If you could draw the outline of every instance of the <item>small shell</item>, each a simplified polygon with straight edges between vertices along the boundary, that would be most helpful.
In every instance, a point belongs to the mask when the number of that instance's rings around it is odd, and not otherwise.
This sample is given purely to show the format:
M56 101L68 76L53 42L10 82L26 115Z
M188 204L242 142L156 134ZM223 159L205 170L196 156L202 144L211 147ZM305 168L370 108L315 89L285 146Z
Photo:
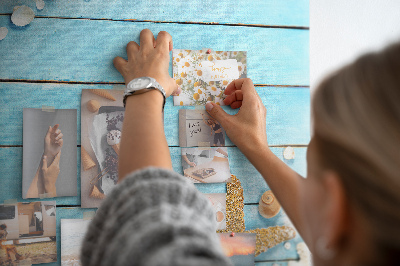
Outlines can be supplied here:
M106 196L102 193L100 191L97 187L98 186L94 185L90 194L90 197L98 199L104 199L105 197Z
M35 15L34 11L30 8L24 5L17 7L15 7L13 13L11 17L11 20L15 25L20 26L25 26L32 22L35 16Z
M259 202L259 211L260 215L267 219L276 216L279 212L281 208L281 207L271 190L267 190L262 196Z
M44 7L45 6L45 2L42 0L36 0L36 6L38 10L42 10Z
M8 29L5 27L1 27L0 30L0 40L2 40L6 37L8 33Z
M85 149L84 149L82 145L81 150L81 163L84 170L85 171L90 169L97 165L96 164L92 159Z
M290 242L286 242L285 244L284 242L284 247L287 251L288 250L291 248L291 243Z
M98 111L101 106L99 102L96 100L91 100L87 102L87 108L89 111L94 113Z
M295 152L293 147L289 146L285 148L283 152L283 156L286 160L290 160L295 158Z
M115 97L112 96L107 90L101 89L90 89L88 90L97 95L113 101L116 101Z

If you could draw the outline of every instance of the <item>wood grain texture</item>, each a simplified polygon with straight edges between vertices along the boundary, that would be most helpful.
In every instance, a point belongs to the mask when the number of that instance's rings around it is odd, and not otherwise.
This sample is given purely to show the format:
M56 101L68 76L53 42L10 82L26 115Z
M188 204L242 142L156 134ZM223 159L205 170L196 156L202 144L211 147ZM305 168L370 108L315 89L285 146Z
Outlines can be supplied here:
M0 13L12 13L13 6L24 4L29 6L35 11L36 15L47 16L96 18L117 19L127 19L161 21L216 23L227 24L225 23L244 24L294 26L309 26L309 9L308 0L288 0L284 1L276 0L257 0L253 1L241 0L234 1L226 0L215 1L211 0L173 1L164 0L154 1L124 0L112 0L108 1L94 0L89 0L47 1L44 9L40 11L36 9L34 1L29 0L2 0L2 4L0 7Z
M248 77L252 78L254 83L284 85L309 85L309 32L305 30L236 27L221 26L141 23L135 23L114 21L80 20L37 18L26 27L17 27L11 23L9 16L0 16L0 25L7 27L9 31L7 37L0 42L0 79L56 80L67 81L102 82L123 82L122 77L113 66L112 61L115 56L126 56L125 46L130 41L139 41L139 34L142 29L148 28L156 34L162 30L168 31L174 37L174 48L201 49L207 47L216 50L240 50L247 51Z
M22 200L22 147L13 147L9 148L0 148L0 174L1 179L0 194L0 202L9 199L16 199L19 201L37 201L37 199L26 200ZM257 204L262 194L269 189L262 177L244 156L237 147L228 148L228 150L231 173L237 176L241 182L244 189L244 193L245 203L253 204ZM296 154L296 158L289 162L285 159L285 163L289 165L295 171L304 176L306 175L306 162L305 158L306 148L295 148ZM80 206L80 195L81 191L80 184L80 148L78 148L77 161L78 197L56 197L57 205L73 205ZM226 193L226 183L217 183L215 184L196 184L196 187L203 193ZM183 174L181 163L181 148L177 147L171 147L170 152L174 171L178 173ZM271 150L282 160L282 148L272 148Z
M124 86L116 85L85 85L51 84L13 83L0 83L0 128L2 128L0 135L0 145L22 145L22 112L23 108L42 108L42 105L53 106L57 109L78 109L78 144L80 144L80 133L81 121L80 123L81 93L81 89L122 89ZM308 88L276 87L256 87L257 90L263 102L267 107L267 132L269 141L269 145L281 145L298 144L307 145L310 137L310 97ZM178 113L180 108L192 109L195 107L185 107L173 106L172 98L168 98L165 108L165 130L168 143L171 146L179 146L178 131ZM223 108L231 114L238 112L228 107ZM234 144L228 139L225 145L230 146Z

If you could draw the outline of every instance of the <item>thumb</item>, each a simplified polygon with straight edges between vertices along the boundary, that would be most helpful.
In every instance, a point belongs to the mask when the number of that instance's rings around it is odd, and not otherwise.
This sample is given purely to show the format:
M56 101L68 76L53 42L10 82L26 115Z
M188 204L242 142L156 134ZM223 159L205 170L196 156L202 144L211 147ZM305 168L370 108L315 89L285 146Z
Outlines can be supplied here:
M53 161L51 166L55 165L59 165L61 153L61 152L62 151L58 152Z
M229 119L230 119L230 115L225 112L220 106L213 102L208 102L205 107L206 107L206 111L224 127L224 126Z
M47 170L47 156L44 155L42 161L42 170L45 171Z

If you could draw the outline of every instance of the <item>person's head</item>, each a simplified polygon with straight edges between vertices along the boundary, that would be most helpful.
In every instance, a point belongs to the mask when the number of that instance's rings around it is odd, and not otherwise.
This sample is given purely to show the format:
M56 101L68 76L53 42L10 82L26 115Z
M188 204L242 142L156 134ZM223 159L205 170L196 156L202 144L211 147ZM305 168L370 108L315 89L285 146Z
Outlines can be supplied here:
M7 229L7 225L5 224L1 224L0 226L0 230L6 230Z
M215 121L211 119L208 119L207 121L209 125L211 125L215 124Z
M400 264L400 95L400 43L390 46L381 52L367 54L329 76L319 86L314 95L312 105L312 113L314 124L313 137L308 149L308 177L304 182L302 197L309 242L317 265L338 265L342 263L390 265Z

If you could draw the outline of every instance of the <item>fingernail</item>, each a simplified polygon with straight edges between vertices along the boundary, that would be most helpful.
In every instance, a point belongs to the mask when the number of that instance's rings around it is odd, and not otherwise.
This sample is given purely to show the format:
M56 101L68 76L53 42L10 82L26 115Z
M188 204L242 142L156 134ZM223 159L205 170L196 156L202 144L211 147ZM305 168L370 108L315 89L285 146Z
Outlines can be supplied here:
M43 156L44 159L47 159L47 156Z
M212 103L211 102L207 102L206 106L205 106L207 111L211 111L214 107Z
M178 86L177 94L180 94L182 91L181 86Z

